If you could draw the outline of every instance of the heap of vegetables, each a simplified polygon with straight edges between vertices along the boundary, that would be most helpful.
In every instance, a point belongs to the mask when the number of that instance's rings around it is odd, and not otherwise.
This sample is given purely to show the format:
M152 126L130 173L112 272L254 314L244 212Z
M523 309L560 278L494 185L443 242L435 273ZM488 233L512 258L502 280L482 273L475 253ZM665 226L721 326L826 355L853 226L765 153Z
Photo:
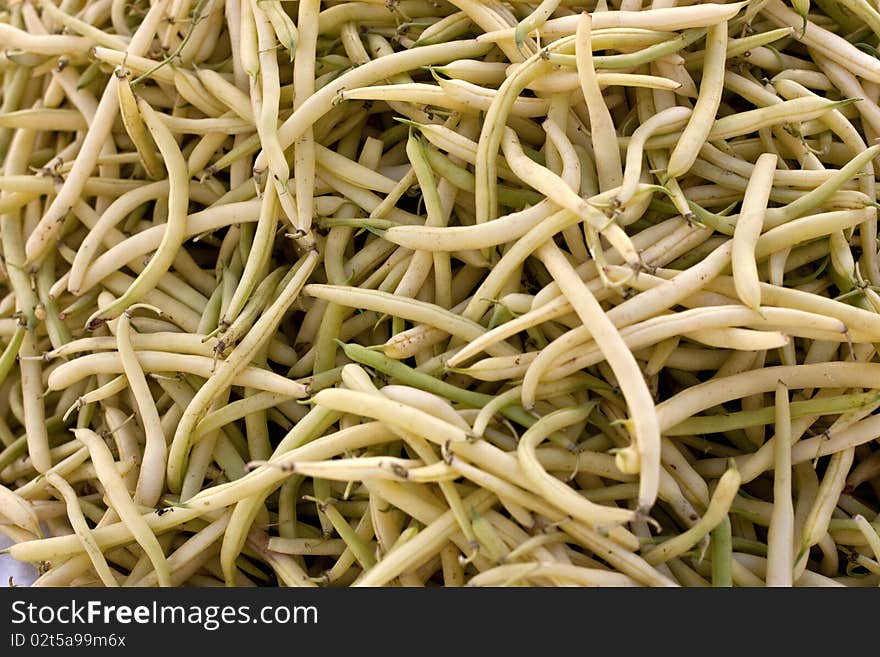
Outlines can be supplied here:
M706 2L666 0L360 0L14 0L0 12L2 96L0 103L0 348L0 530L14 542L8 554L39 566L38 586L456 586L469 585L698 586L876 586L880 580L880 285L875 164L880 163L880 10L869 0Z

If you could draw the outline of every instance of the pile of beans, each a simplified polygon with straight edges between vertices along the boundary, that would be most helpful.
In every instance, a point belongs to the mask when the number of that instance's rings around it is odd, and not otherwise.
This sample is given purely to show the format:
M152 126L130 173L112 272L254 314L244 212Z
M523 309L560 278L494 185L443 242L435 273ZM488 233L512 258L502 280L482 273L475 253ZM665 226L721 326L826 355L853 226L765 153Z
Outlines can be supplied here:
M10 556L39 566L38 586L840 586L876 586L880 580L880 282L875 165L880 161L880 10L872 0L697 2L689 0L360 0L16 0L0 12L0 244L0 530L11 539Z

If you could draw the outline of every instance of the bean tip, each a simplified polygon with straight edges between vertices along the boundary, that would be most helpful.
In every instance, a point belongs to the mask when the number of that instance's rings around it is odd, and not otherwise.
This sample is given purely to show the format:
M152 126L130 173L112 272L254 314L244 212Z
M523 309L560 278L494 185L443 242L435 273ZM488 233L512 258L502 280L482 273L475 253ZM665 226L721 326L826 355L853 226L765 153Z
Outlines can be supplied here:
M85 331L92 332L98 329L106 323L108 319L100 317L93 317L88 320L85 325Z

